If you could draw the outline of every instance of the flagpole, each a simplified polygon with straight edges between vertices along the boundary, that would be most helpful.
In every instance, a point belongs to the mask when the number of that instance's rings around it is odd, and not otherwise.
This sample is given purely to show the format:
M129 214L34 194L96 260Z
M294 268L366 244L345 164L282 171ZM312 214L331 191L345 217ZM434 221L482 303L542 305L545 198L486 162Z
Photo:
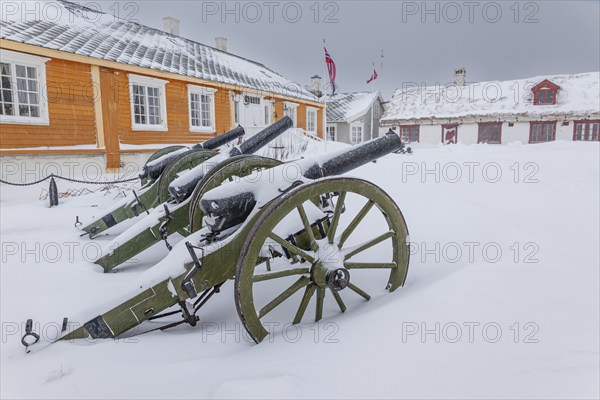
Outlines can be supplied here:
M376 102L374 98L373 97L375 90L376 81L378 77L373 78L373 84L371 93L373 99L371 107L371 130L370 135L372 141L373 138L374 122L374 109ZM380 72L378 73L381 73L383 68L383 49L381 49L380 62ZM375 68L375 63L373 63L373 77L376 73Z
M328 141L326 115L326 99L324 87L324 82L326 82L326 77L328 76L327 71L327 65L326 62L324 66L325 68L325 73L322 80L321 94L323 106L323 122L322 120L324 132L325 147L325 151L327 151L327 145ZM326 42L325 38L322 39L324 48L325 49Z
M374 114L373 112L375 103L373 99L375 84L376 79L374 79L371 93L372 94L371 115L371 121L370 125L371 125L370 139L372 140L373 138L374 118L373 119ZM373 71L375 71L375 65L373 62Z

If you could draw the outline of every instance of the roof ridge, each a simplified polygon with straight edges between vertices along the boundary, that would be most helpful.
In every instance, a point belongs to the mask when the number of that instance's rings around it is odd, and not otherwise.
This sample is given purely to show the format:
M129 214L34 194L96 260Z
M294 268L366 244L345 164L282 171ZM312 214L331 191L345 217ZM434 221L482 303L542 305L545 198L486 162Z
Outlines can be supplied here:
M17 18L2 18L1 25L0 38L30 45L147 68L151 71L160 71L238 86L240 90L255 89L266 94L282 96L316 102L318 99L301 85L259 62L231 53L222 51L211 46L180 36L171 34L143 24L138 21L128 21L111 14L110 10L95 10L98 6L84 5L68 0L23 0L34 3L37 8L46 6L46 2L53 1L60 10L61 17L52 21L39 17L25 23Z
M335 94L334 96L338 95L351 94L374 94L380 90L378 90L373 92L369 91L360 91L344 92L340 92Z
M542 75L532 77L499 81L479 82L464 86L458 86L458 91L446 86L428 87L406 87L396 89L382 118L383 121L432 119L437 118L444 119L482 117L488 118L508 115L557 116L565 114L587 116L599 114L598 106L600 78L600 71ZM533 88L546 80L560 86L556 104L533 106ZM498 88L488 94L486 84L494 84ZM449 90L448 96L444 95L444 90Z
M555 74L549 74L532 76L523 78L507 79L488 80L484 81L468 82L464 85L458 85L452 84L451 86L467 87L474 85L478 85L495 82L511 82L538 79L540 79L539 83L540 82L546 79L551 80L550 78L554 78L577 77L577 76L593 74L595 73L600 74L600 71L590 71L586 72L571 73ZM437 87L436 85L429 85L423 86L419 85L415 88L416 87L404 88L398 88L394 89L394 93L409 90L417 90L428 89ZM451 83L442 84L439 82L435 82L441 89Z
M282 75L263 64L258 62L227 51L224 51L210 45L208 45L186 37L173 34L141 23L121 18L103 11L92 9L81 4L66 0L51 0L70 5L69 7L75 8L109 16L115 19L115 22L134 24L150 30L155 31L162 35L168 36L180 39L202 46L207 47L220 53L230 55L237 58L254 64L264 68L277 75L284 77ZM80 16L76 15L77 17L84 18ZM45 2L48 0L41 0Z

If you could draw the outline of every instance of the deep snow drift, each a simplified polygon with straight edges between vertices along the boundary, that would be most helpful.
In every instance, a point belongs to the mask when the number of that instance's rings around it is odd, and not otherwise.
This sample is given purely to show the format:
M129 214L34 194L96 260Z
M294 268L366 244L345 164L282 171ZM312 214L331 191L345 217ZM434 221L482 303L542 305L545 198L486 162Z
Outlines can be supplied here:
M113 203L117 191L64 199L53 209L37 198L44 184L22 189L0 185L2 261L1 274L1 394L3 398L162 397L199 398L210 397L317 397L321 398L408 397L595 397L599 396L600 234L600 153L598 143L557 142L538 145L416 146L414 156L391 155L348 174L370 180L389 192L401 208L410 229L412 254L407 284L394 293L377 296L342 314L331 306L317 325L306 318L300 327L275 326L272 335L259 345L251 344L236 315L231 282L200 311L201 324L194 328L184 325L175 329L125 339L54 344L43 350L26 355L20 343L24 320L32 317L49 336L64 317L110 296L168 253L162 242L140 255L132 266L117 273L101 274L101 268L89 262L112 236L86 240L73 225L77 215L84 223ZM59 181L59 191L75 186Z

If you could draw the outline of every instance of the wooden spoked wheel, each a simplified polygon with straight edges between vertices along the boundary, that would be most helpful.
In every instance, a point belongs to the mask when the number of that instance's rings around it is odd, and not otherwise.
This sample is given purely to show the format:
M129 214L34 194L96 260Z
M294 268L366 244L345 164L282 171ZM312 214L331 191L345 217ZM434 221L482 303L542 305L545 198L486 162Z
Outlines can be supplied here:
M153 161L158 158L170 153L186 147L187 146L179 145L175 145L173 146L169 146L159 150L155 152L150 156L146 162L146 164L149 162Z
M153 161L162 156L172 152L186 147L187 146L179 145L175 145L173 146L169 146L159 150L155 152L149 157L144 166L150 162ZM148 178L144 178L142 181L142 184L146 184L148 182Z
M220 185L224 182L244 178L258 180L263 169L270 168L280 165L282 162L275 159L253 155L239 155L231 158L221 163L206 174L196 187L192 196L189 212L190 229L190 233L196 232L202 228L203 213L200 207L200 201L204 194Z
M190 150L180 155L168 164L158 179L158 198L159 204L166 202L170 196L168 190L170 184L176 177L179 172L196 167L198 165L208 160L216 154L213 151L204 149L199 149L197 150Z
M265 327L289 322L300 323L313 297L316 297L314 318L316 322L322 318L325 306L330 307L327 312L342 312L380 292L393 291L405 283L409 263L408 230L401 212L390 196L374 184L359 179L334 177L300 185L290 190L264 207L251 229L241 250L235 278L235 300L239 316L250 335L257 343L263 340L269 333ZM327 291L335 301L326 303Z

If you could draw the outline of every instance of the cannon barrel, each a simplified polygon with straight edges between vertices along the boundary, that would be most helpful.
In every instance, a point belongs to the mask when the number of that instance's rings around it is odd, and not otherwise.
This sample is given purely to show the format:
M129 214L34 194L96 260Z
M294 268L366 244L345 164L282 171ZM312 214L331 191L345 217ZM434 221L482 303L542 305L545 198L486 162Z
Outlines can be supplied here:
M239 154L233 154L230 156L245 154L251 154L256 152L274 139L293 126L293 122L291 118L285 115L282 119L268 126L247 140L238 147Z
M169 163L185 152L189 151L188 147L183 149L169 153L157 159L147 163L143 168L143 172L139 175L140 179L149 178L155 180L160 176ZM245 134L244 128L238 125L237 127L220 135L214 137L204 142L196 144L192 148L192 150L201 150L199 149L213 150L242 136Z
M245 141L240 146L232 148L228 153L223 154L200 165L177 178L170 184L168 189L171 197L178 202L182 202L192 194L196 186L207 172L220 162L232 157L245 154L251 154L257 151L282 134L288 129L293 126L293 122L290 117L286 116L278 121L270 125Z
M237 127L231 130L220 135L218 135L204 142L197 144L192 147L193 150L202 149L212 150L224 145L246 134L244 128L239 125Z
M337 155L327 161L320 163L315 163L304 172L303 176L310 179L318 179L318 178L344 174L367 163L375 160L385 155L403 148L403 144L399 136L393 132L388 133L381 137L354 147L350 150Z
M314 160L306 159L297 161L303 171L302 176L308 179L317 179L345 173L402 148L404 146L399 136L392 132L381 137L356 146L349 150L337 152L331 158L324 160ZM200 201L200 206L205 215L206 225L214 232L222 231L235 226L245 221L257 203L255 193L251 191L241 191L233 195L225 197L210 195L203 197ZM289 178L283 176L280 184L289 185ZM278 189L281 193L285 192L282 187Z
M139 175L140 179L148 178L152 180L156 180L162 173L168 164L172 161L177 157L185 152L190 150L186 147L182 147L182 148L171 152L161 156L156 159L146 163L143 167L142 171Z

